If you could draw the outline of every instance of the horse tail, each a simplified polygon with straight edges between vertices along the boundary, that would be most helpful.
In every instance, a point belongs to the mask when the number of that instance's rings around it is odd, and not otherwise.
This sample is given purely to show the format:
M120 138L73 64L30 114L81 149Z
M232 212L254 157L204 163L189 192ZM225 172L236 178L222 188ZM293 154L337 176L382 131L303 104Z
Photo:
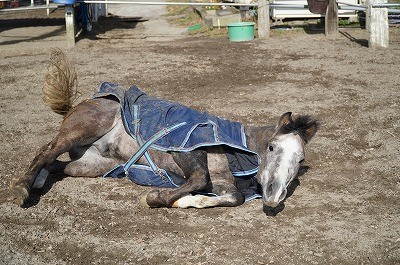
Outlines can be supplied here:
M58 49L53 49L50 58L48 71L45 76L45 80L43 88L43 100L44 104L50 107L54 112L65 116L73 106L74 102L78 99L80 93L77 88L77 77L75 68L68 59L64 52L57 48Z

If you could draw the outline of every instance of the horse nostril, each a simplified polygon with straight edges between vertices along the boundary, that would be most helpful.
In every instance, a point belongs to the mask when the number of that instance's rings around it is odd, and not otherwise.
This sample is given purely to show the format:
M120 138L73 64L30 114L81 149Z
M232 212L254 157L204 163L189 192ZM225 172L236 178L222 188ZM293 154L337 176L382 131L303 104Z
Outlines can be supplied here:
M287 194L287 190L285 189L284 189L281 194L279 198L279 201L281 201L285 199Z
M267 194L270 195L273 193L273 187L272 182L270 185L269 183L267 190Z

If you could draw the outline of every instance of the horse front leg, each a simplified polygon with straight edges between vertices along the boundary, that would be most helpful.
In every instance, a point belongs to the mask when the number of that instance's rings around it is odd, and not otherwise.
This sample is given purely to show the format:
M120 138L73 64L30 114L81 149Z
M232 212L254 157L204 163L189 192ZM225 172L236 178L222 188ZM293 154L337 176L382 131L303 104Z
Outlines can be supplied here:
M150 207L172 207L174 202L180 198L189 194L194 191L199 190L204 190L210 182L210 176L208 171L207 160L207 155L206 151L200 150L196 150L188 153L172 153L173 158L176 163L183 171L188 180L187 182L180 187L176 189L155 190L151 191L143 198L145 203Z
M219 175L212 175L212 195L205 195L201 194L191 195L187 195L180 198L173 203L172 207L177 208L189 208L191 207L196 208L219 207L233 207L238 206L244 203L245 197L243 193L239 191L236 187L232 182L228 182L220 181ZM216 181L213 180L216 176Z
M208 163L212 185L211 186L212 190L211 191L213 195L204 195L200 194L183 196L173 203L173 207L180 208L187 208L192 207L196 208L217 207L234 207L243 204L245 200L244 194L238 190L235 184L235 180L229 168L229 164L224 153L221 151L213 153L208 153Z

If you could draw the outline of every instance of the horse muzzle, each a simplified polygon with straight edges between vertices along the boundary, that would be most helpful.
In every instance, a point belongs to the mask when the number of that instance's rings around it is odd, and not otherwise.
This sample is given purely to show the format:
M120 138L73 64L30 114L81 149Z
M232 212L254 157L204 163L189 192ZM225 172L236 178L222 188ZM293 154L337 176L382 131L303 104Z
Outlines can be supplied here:
M287 193L287 188L283 185L278 185L270 184L268 188L264 190L263 195L263 201L264 205L274 208L278 206L286 197Z

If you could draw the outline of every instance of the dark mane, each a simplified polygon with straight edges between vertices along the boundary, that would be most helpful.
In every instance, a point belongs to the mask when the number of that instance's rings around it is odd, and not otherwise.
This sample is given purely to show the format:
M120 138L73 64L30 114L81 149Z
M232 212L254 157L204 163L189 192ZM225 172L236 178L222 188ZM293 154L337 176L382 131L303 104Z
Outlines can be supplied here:
M284 125L279 128L279 133L283 134L294 133L292 132L298 133L305 143L309 141L312 136L310 138L310 135L309 128L314 127L318 128L320 124L317 120L312 119L309 115L302 115L294 118L291 122Z

